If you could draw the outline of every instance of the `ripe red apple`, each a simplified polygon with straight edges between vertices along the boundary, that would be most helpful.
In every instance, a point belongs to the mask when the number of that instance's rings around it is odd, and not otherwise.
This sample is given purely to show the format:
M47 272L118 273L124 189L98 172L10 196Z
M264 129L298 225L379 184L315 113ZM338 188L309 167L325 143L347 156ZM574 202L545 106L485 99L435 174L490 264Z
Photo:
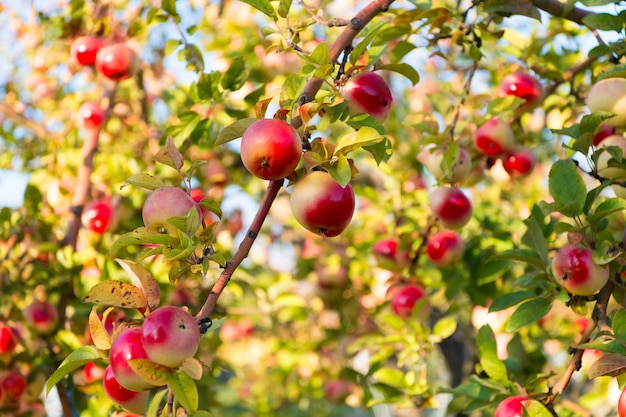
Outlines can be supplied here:
M178 229L169 223L168 219L175 216L186 216L190 209L195 207L201 217L202 213L196 202L184 191L180 188L176 187L161 187L151 192L144 204L142 211L143 222L146 227L160 233L168 233L174 237L178 237Z
M106 231L110 222L112 215L112 208L110 203L106 201L92 201L85 206L81 219L84 227L96 233L101 234Z
M355 208L355 197L354 192L350 184L342 187L325 171L312 171L297 181L293 187L290 198L292 212L297 221L309 231L329 237L337 236L350 224Z
M8 354L13 352L17 345L17 341L16 336L12 327L4 323L0 323L0 355L4 354Z
M498 90L501 95L511 95L525 100L524 104L520 105L517 109L518 112L526 112L532 110L540 104L543 98L543 87L536 78L525 72L520 71L508 74L503 79Z
M105 113L97 102L89 101L82 104L78 110L77 120L78 125L88 130L98 130L102 125L105 119Z
M521 178L529 175L535 167L537 161L535 153L530 148L519 146L505 155L502 159L503 167L508 174L513 178Z
M477 129L474 136L474 145L477 150L489 156L496 156L501 155L508 150L512 149L515 143L515 136L513 131L509 124L498 118L491 118Z
M593 145L597 147L604 139L616 133L616 129L615 127L604 124L600 124L596 130L593 140Z
M421 286L414 284L408 284L396 290L391 299L391 306L393 311L397 316L405 318L411 315L416 303L423 297L426 295L426 291Z
M128 361L132 359L149 359L142 343L142 331L140 327L132 327L124 330L116 337L111 346L109 353L109 358L111 369L115 377L120 384L127 389L134 391L141 391L152 388L153 385L141 378L130 366Z
M444 227L452 229L459 229L468 223L472 216L472 204L469 198L459 188L453 187L438 187L431 191L430 196L430 207L434 215L441 223Z
M23 314L26 323L32 327L38 334L50 334L55 330L58 322L58 314L53 305L46 301L34 301L24 309Z
M593 84L589 91L587 99L587 104L591 112L598 112L600 111L621 114L626 113L626 79L622 78L606 78Z
M89 36L83 36L75 39L70 48L71 59L83 66L91 66L95 65L97 52L103 47L103 42L100 38Z
M123 43L114 43L102 47L97 54L95 64L97 71L107 78L116 81L120 81L132 77L138 69L139 65L139 59L135 51Z
M26 380L24 376L21 372L16 369L11 369L0 381L4 394L15 399L19 398L24 392L26 388Z
M106 394L113 402L130 412L139 414L143 414L146 412L149 393L148 391L137 391L129 390L119 383L114 374L110 365L105 368L103 379L103 387Z
M617 408L619 417L626 417L626 388L624 388L624 389L620 395Z
M325 388L325 396L328 401L334 403L339 403L344 402L347 397L351 394L353 388L351 383L344 379L336 379L328 382Z
M266 180L277 180L289 176L295 169L299 162L302 155L302 141L297 131L288 123L278 119L260 119L251 124L245 131L242 137L240 153L243 164L253 175Z
M393 102L393 98L387 82L378 74L373 72L361 72L349 79L343 87L342 94L346 101L351 114L365 113L368 114L380 122L384 121L390 112Z
M93 362L89 362L84 366L83 371L83 375L85 384L89 384L98 380L102 379L104 374L104 369L97 365Z
M465 248L464 241L456 231L452 230L442 230L429 237L426 249L426 253L431 262L437 266L449 266L461 260L463 256Z
M437 179L443 179L445 174L442 165L445 152L445 147L425 147L417 156L418 161L423 164L430 173ZM454 182L459 183L464 181L468 178L472 168L472 161L469 153L465 148L460 148L459 154L457 159L454 163L452 169L452 174L450 179Z
M525 402L529 400L528 397L519 395L521 396L515 396L509 397L500 402L496 408L494 417L522 417L523 413L523 409Z
M558 249L552 259L551 268L556 282L571 294L585 296L593 295L602 289L609 279L610 271L610 267L597 265L592 258L592 249L581 245L568 244Z
M393 271L399 270L406 266L410 260L409 255L406 251L400 250L398 249L399 243L396 239L390 238L384 238L375 243L372 249L373 254L379 267Z
M179 366L184 359L194 356L198 348L200 337L199 327L194 317L186 311L179 307L169 305L160 307L150 313L144 321L141 327L141 338L143 346L149 359L154 362L172 368Z

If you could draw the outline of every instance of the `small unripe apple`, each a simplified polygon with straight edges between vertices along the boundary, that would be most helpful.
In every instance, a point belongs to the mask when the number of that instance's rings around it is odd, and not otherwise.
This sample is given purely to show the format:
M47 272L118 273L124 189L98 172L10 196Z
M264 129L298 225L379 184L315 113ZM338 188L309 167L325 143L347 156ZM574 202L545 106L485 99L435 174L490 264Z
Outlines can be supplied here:
M375 243L372 249L373 254L379 267L393 271L398 271L408 264L410 260L408 253L405 251L398 249L399 245L398 240L391 238L384 238Z
M626 388L624 388L621 393L618 401L618 405L617 408L619 417L626 417Z
M144 224L147 228L151 229L160 233L166 232L174 237L178 237L178 229L169 223L168 219L177 216L186 216L190 209L195 207L201 217L202 213L196 202L184 191L180 188L176 187L161 187L151 192L147 198L142 209L142 216Z
M82 36L74 40L70 48L71 59L83 66L91 66L95 65L97 52L103 47L103 42L100 38L89 36Z
M374 72L362 72L348 79L342 90L342 94L346 101L351 114L365 113L368 114L380 122L384 121L387 117L391 109L393 102L393 98L387 82L378 74Z
M96 130L100 129L105 119L105 113L97 102L89 101L82 104L78 110L77 119L78 125L88 130Z
M597 265L592 258L592 249L581 245L568 244L558 249L552 259L551 266L552 272L556 282L568 292L575 295L590 296L596 293L602 289L608 281L610 273L610 267Z
M149 359L142 343L142 332L140 327L132 327L124 330L114 339L109 352L109 360L112 372L119 383L128 390L137 391L141 391L153 388L153 385L142 378L131 368L128 361L134 359Z
M19 398L25 392L26 388L26 380L24 376L21 372L16 369L13 369L0 380L0 384L5 395L6 395L15 399Z
M494 417L522 417L524 404L529 400L528 397L519 395L521 396L514 396L506 398L497 405Z
M469 198L465 195L461 189L454 187L438 187L431 191L430 196L430 207L434 215L441 223L444 227L452 229L457 229L461 228L468 223L472 216L472 204Z
M530 175L530 174L536 165L537 159L532 149L520 146L509 152L502 158L503 169L513 178L521 178Z
M391 299L391 304L392 310L397 316L405 318L411 316L416 303L426 295L426 291L421 286L413 284L408 284L396 290Z
M251 124L245 131L242 137L240 150L242 162L249 172L258 177L267 180L277 180L289 176L295 169L299 162L302 155L302 144L300 136L293 126L286 122L278 119L260 119Z
M120 81L132 77L138 69L139 65L139 59L135 51L123 43L114 43L102 47L98 52L96 56L95 66L99 73L108 78L115 81Z
M32 327L38 334L50 334L55 330L58 323L58 314L53 305L46 301L35 301L24 309L23 314L26 323Z
M445 173L442 164L445 152L445 148L439 147L433 149L430 147L426 147L419 153L417 158L419 162L423 164L433 177L439 179L443 179ZM458 183L465 181L469 176L472 169L472 161L469 153L465 148L460 148L458 157L452 167L452 174L450 179L455 182Z
M503 79L499 87L499 93L502 95L511 95L525 100L524 104L520 105L517 109L518 112L526 112L532 110L540 104L543 98L543 87L536 78L529 74L521 71L507 74Z
M88 229L96 233L101 234L106 231L110 222L112 215L112 208L110 203L105 201L92 201L85 206L81 219L84 226Z
M474 145L477 150L489 156L498 156L513 148L515 141L515 136L513 131L509 124L498 118L491 118L477 129L474 136Z
M17 345L17 341L16 336L13 329L10 325L4 323L0 323L0 355L12 353Z
M622 78L606 78L593 84L589 91L587 99L587 104L591 112L598 112L600 111L621 114L626 113L626 79Z
M106 394L112 401L126 410L133 413L142 414L146 413L149 391L137 391L129 390L119 383L114 374L110 365L105 368L103 379L103 387Z
M429 237L426 249L426 253L431 262L437 266L449 266L461 260L464 254L465 246L463 240L457 232L453 230L442 230Z
M342 187L325 171L312 171L297 181L293 187L290 198L292 212L296 220L309 231L328 237L338 236L350 224L355 208L355 194L350 184Z
M616 134L607 137L598 145L597 150L610 147L616 147L621 150L623 159L622 164L624 167L617 165L609 164L611 160L616 164L618 163L606 149L601 152L597 160L597 171L600 176L610 179L626 179L626 136L620 134Z
M199 327L195 319L186 311L179 307L169 305L160 307L150 313L143 322L141 328L141 334L142 344L149 359L154 362L172 368L179 366L183 360L194 356L198 348L200 337Z

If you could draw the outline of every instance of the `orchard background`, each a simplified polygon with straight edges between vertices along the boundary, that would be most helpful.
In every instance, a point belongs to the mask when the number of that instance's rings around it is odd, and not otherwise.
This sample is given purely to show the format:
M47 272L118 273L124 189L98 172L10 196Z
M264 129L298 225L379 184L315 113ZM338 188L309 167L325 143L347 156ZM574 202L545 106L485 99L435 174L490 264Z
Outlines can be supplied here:
M0 414L10 416L89 416L128 415L104 392L102 379L112 343L127 326L136 328L160 306L185 307L194 317L202 334L197 352L174 367L139 359L130 360L131 368L156 387L141 392L140 410L151 416L434 416L457 415L511 417L523 413L530 416L616 416L626 368L626 326L624 268L624 146L626 16L620 0L372 1L51 1L1 3L0 168L29 174L23 198L0 211ZM297 130L304 151L293 174L267 181L254 175L242 164L241 137L255 119L283 120ZM308 202L289 197L307 171L327 171L334 186L353 188L357 204L348 226L336 237L327 237L307 231L293 216ZM150 228L144 208L147 197L163 186L174 186L200 201L159 226ZM346 85L372 70L389 85L393 99L372 104L390 108L388 115L360 113ZM81 36L130 48L130 65L121 69L79 62L72 47ZM471 204L447 214L437 204L441 191L461 190ZM502 86L510 73L532 76L528 96ZM553 264L574 259L563 249L578 250L582 266L563 272ZM432 246L445 230L453 239L440 260ZM1 172L1 189L21 194L19 187L6 186L12 174ZM168 214L186 197L155 205ZM299 194L310 197L319 183ZM626 416L626 396L618 415ZM398 299L408 285L412 295Z

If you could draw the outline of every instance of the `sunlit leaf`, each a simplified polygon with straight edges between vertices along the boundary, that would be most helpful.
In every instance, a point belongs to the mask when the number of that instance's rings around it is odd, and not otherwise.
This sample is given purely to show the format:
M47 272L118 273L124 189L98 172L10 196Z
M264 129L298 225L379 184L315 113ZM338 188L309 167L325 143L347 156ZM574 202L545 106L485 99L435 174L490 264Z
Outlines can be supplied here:
M46 383L46 393L49 393L51 389L67 375L82 367L88 363L101 359L99 352L94 346L82 346L68 355L50 377Z
M142 309L147 307L147 301L141 289L129 283L113 280L109 280L98 283L89 290L87 295L82 301L86 303L92 303L122 308L135 309Z
M133 261L116 258L115 260L124 270L135 286L141 289L147 301L148 308L152 311L158 307L160 303L160 290L157 282L149 271L139 263Z

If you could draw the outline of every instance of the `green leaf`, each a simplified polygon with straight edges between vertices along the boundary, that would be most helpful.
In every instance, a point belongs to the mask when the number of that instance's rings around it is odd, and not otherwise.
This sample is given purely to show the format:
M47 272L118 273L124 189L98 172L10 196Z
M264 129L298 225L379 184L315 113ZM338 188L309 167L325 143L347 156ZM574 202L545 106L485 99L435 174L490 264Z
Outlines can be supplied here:
M149 406L145 417L160 417L159 413L161 410L161 404L165 398L169 390L164 389L158 391L149 401Z
M588 370L588 375L590 379L602 376L606 376L615 377L626 372L626 359L623 355L612 353L605 353L593 363L591 365Z
M444 317L436 322L433 328L433 334L443 339L451 336L456 330L457 326L457 322L456 318L452 317Z
M46 393L49 393L51 389L67 375L90 362L102 359L99 354L98 350L93 346L81 346L81 347L69 354L63 361L46 382Z
M288 15L292 4L292 0L280 0L278 8L278 13L281 17L286 18Z
M330 58L330 48L328 42L320 42L313 50L310 55L302 54L302 56L308 61L321 66L329 64Z
M176 8L176 0L162 0L161 5L163 10L167 13L172 16L177 16L178 14Z
M553 417L553 414L540 402L536 400L530 399L532 400L526 401L523 405L525 411L523 414L524 416L533 417Z
M162 386L167 384L171 376L175 371L175 370L156 363L146 359L131 359L127 361L131 369L144 380L155 386Z
M404 373L398 369L388 368L382 368L373 373L373 377L379 382L388 385L392 387L401 388L405 388L405 380Z
M534 296L536 294L532 291L525 290L519 291L502 295L494 299L492 303L489 307L489 312L500 311L515 305Z
M378 70L385 70L394 72L404 76L410 81L411 81L412 85L416 85L420 81L420 76L416 69L412 66L406 63L393 63L375 67Z
M172 392L175 398L180 404L189 414L193 414L197 411L199 398L197 387L193 379L181 372L176 372L171 374L168 381L168 385Z
M626 311L622 309L618 309L613 318L612 326L614 335L618 338L622 340L626 341Z
M216 145L221 145L238 138L241 138L246 129L253 123L259 119L253 118L245 118L236 121L230 125L224 128L219 134L216 141Z
M525 302L518 307L513 313L509 319L506 326L506 331L510 332L514 332L525 326L535 322L542 318L551 310L552 304L552 300L545 298L536 298Z
M621 64L619 65L615 65L611 66L597 76L597 81L607 78L612 78L617 77L622 78L626 78L626 64Z
M383 162L387 162L391 157L393 153L393 146L388 138L385 136L383 140L373 145L367 145L362 148L366 150L371 153L375 160L378 165Z
M505 272L509 270L511 266L511 262L506 259L494 259L492 258L486 262L482 263L477 272L475 279L478 285L484 285L488 283L492 282L501 277Z
M569 217L574 217L582 214L587 194L585 184L574 162L569 159L564 159L556 162L552 165L549 175L549 190L554 199L554 203L542 203L546 208L553 211L557 211Z
M505 364L497 357L497 344L493 330L488 325L484 325L478 330L477 337L477 347L480 364L487 375L491 378L497 381L504 381L508 379L507 370Z
M272 19L272 20L277 21L278 17L274 9L269 0L241 0L241 1L250 5Z
M332 178L342 187L346 187L350 181L352 177L352 173L350 165L346 157L342 154L338 155L336 163L332 164L328 169L328 171Z
M125 234L121 236L115 241L111 247L110 252L112 256L116 255L118 251L124 247L132 245L149 245L154 244L171 246L178 240L167 234L156 233L156 232L144 227L140 227L131 232Z
M484 5L485 11L508 17L514 15L521 15L533 18L541 22L541 15L538 9L534 6L530 0L485 0Z
M161 187L165 185L160 179L148 174L142 173L133 175L127 179L121 188L123 188L128 185L132 185L150 190L154 190Z
M546 266L544 262L539 256L537 252L533 250L523 249L512 249L496 254L489 259L508 259L517 261L539 267L544 270Z
M248 72L246 69L244 58L242 56L238 56L233 58L231 64L226 72L225 72L221 82L222 88L226 89L224 90L236 91L240 89L248 79Z
M524 235L523 242L533 248L539 256L544 265L548 265L550 263L549 259L547 243L541 227L537 219L533 216L528 218L524 222L527 227L527 231Z
M346 155L351 152L364 146L371 145L379 142L384 138L376 130L370 127L363 127L355 132L348 133L340 138L337 143L334 154L337 155Z
M365 51L376 36L377 34L387 22L383 21L380 21L375 24L370 24L362 31L366 33L364 37L355 47L350 54L350 62L354 65L360 57Z
M583 18L583 23L588 27L604 31L616 31L618 32L622 30L623 24L620 18L614 15L607 13L591 13Z

